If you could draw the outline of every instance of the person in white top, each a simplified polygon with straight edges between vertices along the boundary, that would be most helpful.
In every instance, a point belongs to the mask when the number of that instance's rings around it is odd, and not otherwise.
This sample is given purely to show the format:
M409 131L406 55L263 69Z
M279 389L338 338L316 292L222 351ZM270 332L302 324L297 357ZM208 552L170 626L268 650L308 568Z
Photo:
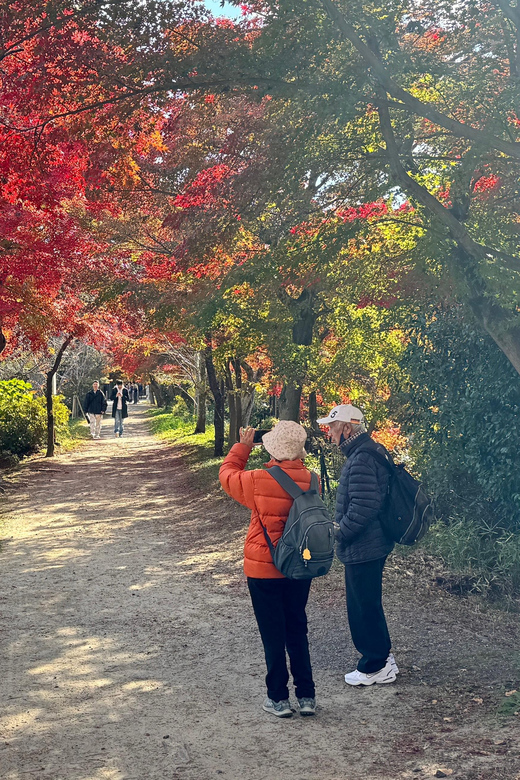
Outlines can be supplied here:
M123 420L128 417L128 410L127 406L129 399L129 395L127 389L123 387L123 381L118 380L115 387L112 391L110 399L113 403L112 408L112 417L114 418L115 426L115 436L123 437Z

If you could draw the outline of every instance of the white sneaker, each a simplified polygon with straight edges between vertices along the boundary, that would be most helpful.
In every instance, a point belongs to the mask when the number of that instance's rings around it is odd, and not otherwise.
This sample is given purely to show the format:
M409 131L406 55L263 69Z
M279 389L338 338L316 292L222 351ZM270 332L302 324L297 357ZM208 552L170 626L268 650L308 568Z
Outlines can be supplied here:
M399 674L399 669L395 660L393 653L390 653L387 659L387 663L390 663L396 675Z
M378 683L381 684L393 683L396 679L396 673L388 660L386 664L381 670L376 672L367 674L356 670L345 675L345 682L350 685L355 686L364 685L362 686L367 686Z

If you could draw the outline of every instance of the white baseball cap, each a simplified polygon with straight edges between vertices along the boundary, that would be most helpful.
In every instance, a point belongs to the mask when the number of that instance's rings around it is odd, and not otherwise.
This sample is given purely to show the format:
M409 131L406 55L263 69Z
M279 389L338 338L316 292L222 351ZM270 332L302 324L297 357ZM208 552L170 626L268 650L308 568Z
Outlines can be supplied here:
M357 408L350 404L343 404L335 407L331 410L327 417L316 420L319 425L329 425L333 422L339 421L346 423L352 423L359 424L364 422L363 414L360 409Z

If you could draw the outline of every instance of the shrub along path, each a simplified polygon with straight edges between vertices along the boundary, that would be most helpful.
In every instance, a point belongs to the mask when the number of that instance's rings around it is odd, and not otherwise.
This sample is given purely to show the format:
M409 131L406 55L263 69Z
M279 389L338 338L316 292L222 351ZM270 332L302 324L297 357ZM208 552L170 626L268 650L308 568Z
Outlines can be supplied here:
M501 705L512 712L520 710L518 695L503 696L519 686L518 617L486 608L474 600L461 600L438 589L427 569L415 559L392 559L386 582L386 605L400 673L397 685L347 690L342 675L353 666L355 654L345 631L344 601L340 566L313 587L309 612L311 644L320 708L316 717L279 721L262 712L264 663L241 569L241 546L248 515L217 490L203 490L185 464L186 448L160 443L149 434L144 407L132 407L126 438L114 440L106 421L101 441L89 441L82 449L53 460L34 460L8 479L0 557L0 632L2 667L0 702L0 774L4 780L204 780L220 777L237 780L291 777L297 780L370 780L450 776L459 780L509 780L520 777L519 716L498 713Z

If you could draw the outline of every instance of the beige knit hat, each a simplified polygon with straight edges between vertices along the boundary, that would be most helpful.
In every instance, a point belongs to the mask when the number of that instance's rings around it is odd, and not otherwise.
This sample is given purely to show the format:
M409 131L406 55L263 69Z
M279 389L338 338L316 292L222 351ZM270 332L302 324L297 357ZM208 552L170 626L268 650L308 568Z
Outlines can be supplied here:
M307 438L307 434L303 426L293 421L283 420L277 423L272 430L262 436L262 443L269 454L275 459L280 461L287 460L295 460L306 456L304 445Z

